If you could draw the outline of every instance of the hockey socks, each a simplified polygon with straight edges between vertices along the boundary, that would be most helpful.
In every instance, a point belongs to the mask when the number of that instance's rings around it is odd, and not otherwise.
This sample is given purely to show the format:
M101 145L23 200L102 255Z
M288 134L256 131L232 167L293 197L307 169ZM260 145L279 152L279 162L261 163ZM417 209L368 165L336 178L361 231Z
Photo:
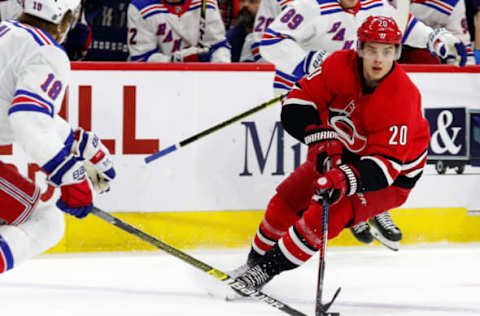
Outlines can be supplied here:
M263 219L252 243L252 247L256 253L262 256L273 247L280 238L285 234L288 229L299 217L297 214L298 210L293 209L278 193L270 200L264 219Z
M14 262L12 253L8 244L0 234L0 273L2 273L13 268Z

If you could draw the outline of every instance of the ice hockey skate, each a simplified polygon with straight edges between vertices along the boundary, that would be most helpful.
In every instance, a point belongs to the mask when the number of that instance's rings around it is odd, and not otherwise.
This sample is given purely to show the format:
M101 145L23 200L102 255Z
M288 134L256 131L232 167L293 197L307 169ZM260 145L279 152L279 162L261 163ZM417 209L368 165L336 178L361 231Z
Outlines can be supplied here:
M400 241L402 238L402 233L398 227L393 221L388 211L384 213L380 214L369 220L370 228L371 233L375 239L388 248L395 251L399 250Z
M374 238L370 231L370 228L367 222L362 222L350 228L351 231L354 236L358 241L367 244L372 243Z

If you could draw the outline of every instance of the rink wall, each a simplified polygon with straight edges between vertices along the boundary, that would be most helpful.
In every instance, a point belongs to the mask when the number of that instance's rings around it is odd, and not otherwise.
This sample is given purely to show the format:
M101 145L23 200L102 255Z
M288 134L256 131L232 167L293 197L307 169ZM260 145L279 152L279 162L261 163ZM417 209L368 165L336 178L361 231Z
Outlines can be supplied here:
M279 123L280 106L277 104L148 164L143 161L145 157L272 98L273 67L269 65L241 64L221 65L196 64L74 63L72 82L61 113L72 125L96 131L113 154L119 176L110 193L97 199L98 206L181 248L244 247L248 244L276 187L305 157L307 149L284 132ZM426 173L403 208L392 212L405 234L404 243L448 241L455 242L480 241L480 216L472 216L470 211L480 210L480 201L477 197L480 180L478 169L467 164L464 174L458 175L448 170L446 175L437 175L432 165L427 166ZM420 89L425 109L433 108L441 112L436 127L441 149L447 151L457 148L458 129L466 129L468 125L457 126L458 121L447 119L460 108L471 110L480 109L480 68L430 67L408 66L406 70ZM65 238L52 252L151 249L141 242L91 216L82 221L68 217ZM43 199L56 199L57 194L43 183L44 177L35 164L31 164L18 146L0 146L1 160L14 162L20 170L45 187ZM331 243L337 245L357 244L347 231Z

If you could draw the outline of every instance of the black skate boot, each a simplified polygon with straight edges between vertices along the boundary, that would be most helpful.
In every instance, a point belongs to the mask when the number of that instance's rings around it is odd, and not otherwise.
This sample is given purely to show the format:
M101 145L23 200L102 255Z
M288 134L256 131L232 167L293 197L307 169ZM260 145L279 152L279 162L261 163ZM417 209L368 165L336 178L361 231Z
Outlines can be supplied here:
M362 222L350 228L351 231L355 238L360 242L367 244L372 243L374 238L371 233L369 225L365 222Z
M372 219L369 220L370 225L374 228L378 230L385 238L391 241L396 242L400 241L402 238L402 233L397 225L393 221L388 211L387 212L377 215Z
M402 238L402 234L399 228L395 224L392 220L389 213L385 212L386 213L380 214L369 220L371 227L371 232L375 239L388 248L395 251L399 250L400 243L399 242Z
M264 285L270 281L273 277L269 275L266 271L263 270L261 266L257 264L249 269L243 274L236 278L236 280L239 284L241 281L246 288L260 290ZM242 291L237 293L243 295Z
M247 262L244 264L235 269L228 272L229 276L234 279L243 274L250 268L256 265L263 256L261 255L252 248L251 249L247 258Z

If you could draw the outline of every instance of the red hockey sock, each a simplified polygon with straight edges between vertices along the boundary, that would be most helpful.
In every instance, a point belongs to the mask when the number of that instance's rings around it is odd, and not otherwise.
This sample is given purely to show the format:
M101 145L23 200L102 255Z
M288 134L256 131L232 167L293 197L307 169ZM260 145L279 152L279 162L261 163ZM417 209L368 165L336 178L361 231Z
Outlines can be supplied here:
M287 230L298 218L297 213L300 210L295 210L284 201L281 196L277 193L270 201L264 218L257 232L254 240L252 244L253 249L260 255L264 255L266 251L270 250L281 237L285 234Z

